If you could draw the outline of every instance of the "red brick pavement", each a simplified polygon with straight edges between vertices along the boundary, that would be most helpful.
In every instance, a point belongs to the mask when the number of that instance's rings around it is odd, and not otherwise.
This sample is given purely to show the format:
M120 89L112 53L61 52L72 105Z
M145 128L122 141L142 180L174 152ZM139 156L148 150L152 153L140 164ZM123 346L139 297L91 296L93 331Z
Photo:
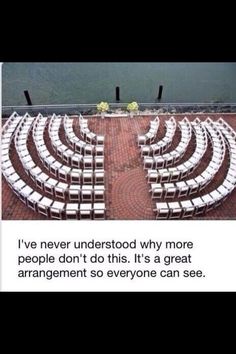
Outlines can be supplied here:
M155 215L153 211L156 202L150 198L149 186L145 177L147 172L143 170L143 163L137 143L137 135L144 133L149 129L149 121L154 118L150 116L142 116L144 117L126 118L106 118L102 120L98 117L89 118L89 128L96 133L105 135L105 146L106 196L107 218L112 220L117 219L155 219ZM26 207L15 195L2 177L2 219L45 219L45 217L37 213ZM236 190L231 195L222 205L203 216L200 218L207 219L236 219ZM227 172L228 154L226 154L224 163L214 180L207 188L202 191L200 195L215 189L221 182ZM22 169L21 164L18 158L13 145L11 151L11 158L15 167L24 180L37 190L40 191ZM191 177L193 178L205 169L211 158L211 149L209 148L204 157L201 164L194 172ZM31 135L28 143L33 158L44 171L48 173L38 159ZM157 140L161 139L165 134L164 122L170 116L160 115L160 125L157 137ZM222 114L221 116L236 130L236 114ZM194 135L193 135L187 152L180 162L186 161L193 152L194 146ZM172 145L168 151L172 151L178 143L181 135L177 131ZM52 154L55 155L52 149L47 131L45 137L47 145ZM198 115L200 119L204 119L209 116L213 119L218 119L220 115ZM75 132L79 135L79 130L77 122L77 117L74 121ZM60 129L60 137L66 144L63 129ZM185 115L174 115L177 120L182 119ZM187 116L192 121L197 115L192 114ZM181 200L188 199L183 197Z

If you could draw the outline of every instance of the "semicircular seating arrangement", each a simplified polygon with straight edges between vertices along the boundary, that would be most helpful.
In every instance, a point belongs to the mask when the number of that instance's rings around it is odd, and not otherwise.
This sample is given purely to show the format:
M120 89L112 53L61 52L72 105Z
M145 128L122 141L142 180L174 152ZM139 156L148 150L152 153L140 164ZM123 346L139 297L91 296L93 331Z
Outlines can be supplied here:
M94 156L94 158L91 154L85 155L79 154L70 148L65 145L61 140L59 136L59 129L62 122L62 117L54 115L51 119L49 126L49 134L52 141L52 145L56 154L60 157L68 164L72 166L74 162L79 168L88 169L104 169L104 156ZM90 143L95 139L96 135L89 131L90 132L88 136L90 136Z
M147 173L148 183L171 182L178 181L190 175L198 166L207 149L208 143L207 136L207 132L205 127L197 117L191 124L193 131L195 135L195 149L192 155L185 161L176 166L166 168L152 169L148 169L148 175Z
M159 198L163 197L165 198L170 198L181 197L194 194L206 187L213 179L221 167L225 156L225 143L224 139L222 135L214 125L212 127L206 120L205 125L209 133L209 137L212 145L212 157L210 162L206 168L201 174L194 178L179 182L173 183L159 183L151 184L151 188L152 198Z
M154 211L156 214L156 219L176 219L193 217L205 213L221 204L233 191L236 185L236 134L230 125L221 118L215 121L209 118L202 121L197 117L195 120L189 123L194 133L195 141L195 149L190 158L175 167L167 168L159 168L153 161L152 168L148 170L147 180L150 185L150 191L152 199L161 199L161 201L155 203ZM200 164L208 147L211 147L211 158L204 170L196 176L192 178L187 177L193 173ZM207 193L203 194L206 187L210 188L211 184L219 173L224 177L223 181L215 188ZM225 169L222 167L228 151L229 161L227 173L225 175ZM190 127L189 129L189 140L186 138L186 152L191 138ZM160 154L160 159L167 161L163 157L171 154L171 150L169 154ZM185 152L183 152L178 160L172 161L174 164L184 157ZM182 126L179 121L178 125L181 131ZM146 155L144 158L144 169L146 169L145 162ZM192 199L192 195L200 194ZM184 119L184 123L187 123L188 119Z
M186 151L187 148L191 138L192 130L191 125L186 116L183 120L178 123L178 126L181 133L181 139L177 147L173 150L168 153L156 155L153 156L155 157L150 157L144 156L144 169L156 169L171 166L175 163L179 161ZM175 130L175 128L172 128L176 125L167 125L167 127L172 127L171 136L171 140L173 138ZM166 136L161 140L162 142L166 137ZM153 153L154 149L153 151L149 153ZM167 132L168 134L168 130L167 128ZM157 145L159 145L158 142Z
M23 203L33 210L53 219L105 219L105 209L104 164L100 165L93 164L89 165L90 169L83 165L86 155L79 156L78 160L83 162L82 166L75 165L82 168L73 168L72 159L78 154L62 143L58 132L62 119L54 114L52 117L44 117L40 114L36 117L31 117L27 112L22 118L15 111L5 124L2 130L2 168L3 174L7 182L13 191L20 199ZM13 139L16 152L21 163L24 173L20 174L15 168L11 160L10 150ZM31 153L31 146L28 146L30 134L32 136L38 156L38 160L32 158ZM51 141L51 150L56 151L53 156L45 141L45 132L47 128ZM25 176L28 175L34 183L35 189L28 185ZM58 141L57 147L62 149L57 149L52 145Z
M79 138L80 137L76 136L73 128L73 119L69 118L66 114L63 119L63 125L65 132L67 142L72 149L76 152L86 155L104 156L104 146L102 145L104 142L104 138L101 136L96 135L96 139L94 139L95 143L87 143Z

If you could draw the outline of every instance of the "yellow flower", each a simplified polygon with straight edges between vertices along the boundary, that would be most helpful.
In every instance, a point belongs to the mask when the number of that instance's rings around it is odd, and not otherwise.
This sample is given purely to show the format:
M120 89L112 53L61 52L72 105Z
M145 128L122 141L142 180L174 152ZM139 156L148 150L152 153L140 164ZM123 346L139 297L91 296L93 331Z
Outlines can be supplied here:
M109 104L106 102L102 102L104 101L100 102L101 103L97 104L97 110L100 112L107 112L105 111L109 110Z
M127 105L127 110L130 111L137 111L139 107L137 102L132 102Z

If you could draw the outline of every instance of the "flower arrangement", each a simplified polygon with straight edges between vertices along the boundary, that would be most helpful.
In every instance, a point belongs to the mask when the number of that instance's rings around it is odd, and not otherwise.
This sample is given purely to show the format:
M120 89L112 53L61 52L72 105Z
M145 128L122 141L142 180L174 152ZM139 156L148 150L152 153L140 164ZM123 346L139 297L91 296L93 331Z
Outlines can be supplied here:
M109 104L106 102L99 102L101 103L97 104L97 110L100 112L105 112L109 110Z
M137 102L132 102L127 105L127 109L130 113L130 114L131 119L134 115L134 112L138 111L138 109L139 107Z
M138 110L139 107L137 102L132 102L127 105L127 109L129 112L133 112Z

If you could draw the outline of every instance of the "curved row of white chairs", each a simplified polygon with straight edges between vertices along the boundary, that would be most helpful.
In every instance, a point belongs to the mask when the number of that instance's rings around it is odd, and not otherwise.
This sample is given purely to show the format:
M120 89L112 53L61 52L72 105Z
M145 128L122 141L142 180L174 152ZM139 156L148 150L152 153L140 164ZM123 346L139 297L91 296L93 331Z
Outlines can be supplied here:
M15 131L22 118L15 111L8 119L2 129L2 135L1 156L1 164L2 172L5 178L7 179L10 186L20 178L20 176L18 175L13 167L10 157L10 147L12 140L13 140Z
M8 183L14 192L24 204L33 210L50 218L55 219L61 219L64 217L67 219L105 219L105 203L101 202L96 203L96 202L85 203L74 203L67 203L56 201L54 199L46 197L29 186L14 170L13 174L9 176L4 175ZM13 176L18 176L13 180L12 181Z
M104 136L102 135L98 135L91 131L90 130L88 126L88 120L86 119L80 114L79 118L80 132L82 137L87 143L97 145L104 145Z
M190 175L197 168L205 153L207 149L208 144L206 128L197 117L193 122L191 122L192 127L195 134L195 149L193 153L189 158L189 159L174 167L155 169L148 169L147 178L149 183L177 182Z
M9 154L10 152L10 145L14 136L14 134L15 130L21 119L21 118L15 111L8 119L2 128L1 150L1 154L2 170L4 170L10 167L11 167L11 163Z
M85 173L88 171L84 171L75 168L65 171L65 166L62 165L58 171L58 178L65 182L60 182L43 172L39 166L37 166L30 170L30 175L31 177L38 187L48 193L64 200L68 196L71 201L75 200L88 201L104 201L105 190L104 185L94 185L93 187L91 177ZM35 120L33 132L34 140L41 160L45 167L52 171L55 163L59 163L50 154L46 147L43 135L45 127L46 127L47 119L40 116ZM95 175L95 184L101 184L101 176L96 179L97 175ZM67 182L65 172L70 172L69 177L70 186ZM82 187L78 186L78 184L84 184ZM49 161L50 158L54 160ZM95 171L96 174L100 172ZM88 172L89 174L94 171Z
M221 118L217 122L213 122L209 117L205 122L205 125L210 126L218 132L218 136L223 136L227 144L229 155L229 163L227 173L222 183L216 188L212 191L201 196L195 198L182 201L178 202L166 202L156 203L156 207L155 209L157 219L173 219L186 218L196 216L205 213L218 206L234 191L236 184L236 134L230 125ZM216 137L214 136L215 143L217 144Z
M87 169L83 170L79 168L80 156L79 158L75 155L71 158L72 168L58 161L56 157L52 156L47 147L44 137L44 132L48 122L48 118L43 116L39 115L36 119L34 123L33 136L34 142L40 159L43 164L50 172L54 177L65 183L65 182L81 184L104 184L104 170L98 169L93 170L91 169ZM54 184L56 182L50 181Z
M186 116L183 120L178 123L178 126L181 133L181 139L177 147L173 150L171 152L160 155L157 155L153 157L149 156L144 156L144 169L156 169L168 167L179 161L185 153L188 147L192 134L192 128L190 123ZM143 153L143 150L140 152Z
M33 125L34 118L26 114L23 118L14 113L8 120L2 130L2 139L4 143L2 147L2 168L4 177L16 195L30 208L48 217L58 219L66 218L67 219L105 219L105 211L104 194L105 190L104 185L69 185L50 178L50 176L46 174L34 163L27 146L28 137ZM29 186L17 172L12 164L9 153L11 141L14 136L16 151L25 170L40 189L52 195L49 199ZM44 131L45 120L42 116L38 116L38 120L40 119L39 129L34 125L34 133L36 137L39 131ZM53 199L55 196L64 200L68 192L69 203L64 203ZM50 180L55 182L50 185Z
M158 115L153 121L150 121L149 131L145 134L143 135L138 135L138 145L143 147L142 148L142 149L146 147L144 146L148 143L151 144L155 139L157 134L160 122Z
M212 147L212 155L211 160L203 172L194 178L179 182L173 183L163 183L165 184L157 183L151 184L150 192L152 193L152 198L173 198L178 197L178 198L194 194L198 192L203 190L214 178L217 173L221 167L225 156L225 142L223 137L221 133L218 128L214 125L209 124L209 121L203 122L203 123L208 131Z
M51 119L49 125L49 134L52 144L53 149L58 156L69 165L72 166L76 163L78 168L87 169L104 169L104 156L99 156L85 155L79 154L64 144L61 140L59 136L59 132L60 126L62 122L62 117L58 116L54 114Z
M226 181L231 182L229 183L234 184L236 179L236 133L228 123L226 122L221 118L216 122L217 126L221 131L226 140L227 145L230 158L230 159L227 176L226 177Z
M104 139L99 138L99 137L100 136L96 136L97 141L97 145L94 145L85 141L81 139L76 135L75 134L73 127L73 118L69 118L66 114L63 118L63 125L65 133L65 135L68 145L76 152L83 155L88 155L103 156L104 154L104 147L103 145Z

